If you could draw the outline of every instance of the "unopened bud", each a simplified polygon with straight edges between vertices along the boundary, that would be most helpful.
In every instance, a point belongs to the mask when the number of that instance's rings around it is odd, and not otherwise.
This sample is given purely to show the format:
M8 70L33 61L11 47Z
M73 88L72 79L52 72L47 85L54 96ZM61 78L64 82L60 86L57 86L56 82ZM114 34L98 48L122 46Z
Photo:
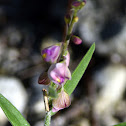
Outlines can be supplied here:
M81 2L81 6L85 6L86 2L86 0L83 0L82 4Z
M76 15L73 19L74 22L78 22L79 19Z
M86 0L84 0L83 1L86 5Z
M50 84L50 78L49 80L47 72L43 72L45 73L41 73L39 77L38 82L40 84L46 85Z
M71 38L71 40L74 44L78 45L82 43L82 40L77 36L73 35Z
M86 0L81 0L83 1L75 1L72 3L72 7L79 10L82 8L84 8L82 7L86 4Z
M73 7L79 7L81 4L81 2L79 1L74 1L72 4Z
M71 19L70 15L68 13L64 18L66 24L70 24L69 23Z

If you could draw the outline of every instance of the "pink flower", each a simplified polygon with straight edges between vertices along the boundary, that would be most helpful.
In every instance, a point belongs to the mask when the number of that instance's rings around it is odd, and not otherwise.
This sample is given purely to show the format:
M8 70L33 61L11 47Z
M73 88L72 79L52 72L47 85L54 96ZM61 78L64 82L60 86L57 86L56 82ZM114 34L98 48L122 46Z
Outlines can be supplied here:
M60 52L60 45L54 45L52 46L51 46L42 50L42 53L41 53L44 60L44 61L53 63L57 63L56 62L59 56Z
M48 75L51 81L52 81L56 84L62 84L66 82L66 80L71 79L71 74L69 70L67 64L66 66L66 62L62 62L60 63L52 64L49 69L48 71Z
M52 104L53 106L52 111L55 112L56 112L60 110L70 106L71 103L69 95L63 90L62 89L60 93L59 93L57 98L53 100Z

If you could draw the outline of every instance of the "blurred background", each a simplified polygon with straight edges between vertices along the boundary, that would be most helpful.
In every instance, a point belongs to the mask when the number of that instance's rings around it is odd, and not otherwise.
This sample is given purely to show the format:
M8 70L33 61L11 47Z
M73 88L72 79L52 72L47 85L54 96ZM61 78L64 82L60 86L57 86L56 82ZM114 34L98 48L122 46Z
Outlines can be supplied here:
M52 117L52 122L51 126L107 126L116 124L120 122L126 121L126 0L87 0L86 6L78 13L79 19L74 28L74 34L79 36L83 41L81 45L70 44L69 49L71 56L70 70L73 71L89 48L94 41L96 44L96 49L92 59L85 73L71 97L72 103L69 108L59 111L56 115ZM42 49L62 40L64 25L64 16L66 12L68 0L50 0L46 1L38 0L0 0L0 92L13 103L29 122L33 126L40 126L44 125L45 108L44 107L42 92L42 88L48 88L38 84L38 77L46 68L46 64L42 61L41 54ZM0 110L0 126L11 126L1 109Z

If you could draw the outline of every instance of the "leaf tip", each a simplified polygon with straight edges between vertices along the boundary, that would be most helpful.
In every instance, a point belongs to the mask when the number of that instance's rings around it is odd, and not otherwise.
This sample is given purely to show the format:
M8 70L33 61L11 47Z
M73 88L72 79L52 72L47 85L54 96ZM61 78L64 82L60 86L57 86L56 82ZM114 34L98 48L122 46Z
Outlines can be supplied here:
M95 41L93 44L94 50L95 48Z

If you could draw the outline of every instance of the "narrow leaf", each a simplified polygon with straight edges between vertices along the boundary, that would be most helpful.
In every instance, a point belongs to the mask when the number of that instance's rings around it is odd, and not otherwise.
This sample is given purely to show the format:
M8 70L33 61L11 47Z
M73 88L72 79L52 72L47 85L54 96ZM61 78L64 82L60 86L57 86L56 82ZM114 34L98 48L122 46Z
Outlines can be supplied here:
M122 123L115 125L113 126L126 126L126 122Z
M4 112L8 119L10 121L13 126L30 126L30 125L21 114L7 99L1 94L0 95L0 106Z
M75 89L77 85L84 73L91 59L95 49L95 42L90 48L79 64L75 70L74 71L72 75L72 79L67 81L65 85L64 86L65 91L70 95L71 95L71 94Z

